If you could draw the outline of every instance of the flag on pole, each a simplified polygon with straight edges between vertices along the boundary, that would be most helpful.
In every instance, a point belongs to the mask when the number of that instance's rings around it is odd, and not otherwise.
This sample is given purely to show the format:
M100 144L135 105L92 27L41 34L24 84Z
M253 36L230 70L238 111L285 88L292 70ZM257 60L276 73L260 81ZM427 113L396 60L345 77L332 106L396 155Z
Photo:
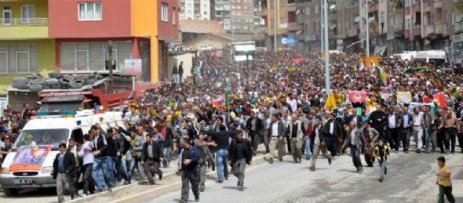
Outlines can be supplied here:
M389 75L386 73L385 73L383 69L379 67L376 67L376 71L378 75L378 77L380 81L382 86L388 86L389 84Z
M433 95L433 100L435 104L436 102L436 105L440 107L444 107L445 109L446 105L446 102L444 97L444 93L442 92L438 92L440 93L437 93Z
M211 102L214 107L217 108L225 108L225 96L222 95L220 96L216 99L215 99Z

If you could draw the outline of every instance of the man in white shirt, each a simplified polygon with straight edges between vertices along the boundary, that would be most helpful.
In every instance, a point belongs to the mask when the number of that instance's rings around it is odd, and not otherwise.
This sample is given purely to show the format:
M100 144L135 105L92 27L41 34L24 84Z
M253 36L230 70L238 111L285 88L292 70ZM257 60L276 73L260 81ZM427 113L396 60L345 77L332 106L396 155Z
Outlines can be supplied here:
M291 113L292 111L293 113L297 111L297 100L296 100L294 95L292 94L290 94L287 99L286 102L290 105L291 109Z
M413 121L413 129L412 134L414 138L416 143L416 147L417 153L420 153L421 152L421 148L424 147L422 138L423 136L423 126L422 128L423 121L423 117L424 113L417 107L415 107L413 111L412 117Z
M82 157L83 163L82 169L83 173L84 186L83 188L84 194L89 195L89 192L94 194L94 187L95 189L94 183L92 177L92 172L94 157L92 150L94 146L92 142L90 141L91 139L90 135L86 134L85 136L84 134L84 143L81 149L78 153L79 157Z

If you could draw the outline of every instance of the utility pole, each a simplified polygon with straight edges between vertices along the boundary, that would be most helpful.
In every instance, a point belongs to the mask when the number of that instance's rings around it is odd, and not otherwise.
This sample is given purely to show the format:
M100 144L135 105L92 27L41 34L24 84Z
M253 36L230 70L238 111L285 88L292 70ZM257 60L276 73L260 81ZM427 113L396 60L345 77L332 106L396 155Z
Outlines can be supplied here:
M320 53L323 53L324 51L324 22L323 18L324 20L323 9L324 11L323 5L323 1L325 0L320 0L320 27L321 25L320 34L321 43L320 48Z
M229 15L231 16L229 16L231 28L229 29L231 30L232 44L234 41L234 31L232 17L233 10L232 7L233 9L232 5L232 1L230 0L230 13Z
M277 0L274 0L274 52L277 53L277 19L278 21L277 10L278 6L277 5Z
M109 77L110 82L109 84L108 93L112 93L113 81L113 50L112 41L108 41L108 46L107 44L108 51L108 55Z
M369 17L368 10L369 12L368 3L369 0L365 0L365 7L366 23L366 57L369 57L370 55L370 46L369 41L370 43L369 34Z
M230 5L229 3L230 9L229 17L230 21L230 26L231 36L232 40L231 38L230 51L230 63L233 63L233 54L234 44L233 46L234 42L234 32L232 14L233 11L232 6L232 1L230 0Z
M324 58L325 64L324 62L325 76L325 88L326 92L328 95L331 94L330 81L329 62L328 39L328 5L327 0L324 0L324 20L323 18L324 24Z

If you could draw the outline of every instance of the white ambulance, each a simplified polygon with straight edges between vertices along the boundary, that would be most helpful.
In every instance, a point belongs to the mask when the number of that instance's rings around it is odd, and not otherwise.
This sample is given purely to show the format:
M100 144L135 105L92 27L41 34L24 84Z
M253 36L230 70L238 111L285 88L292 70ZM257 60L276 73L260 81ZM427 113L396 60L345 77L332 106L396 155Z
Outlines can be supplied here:
M63 143L68 144L68 140L72 137L79 142L83 142L83 135L88 133L92 125L99 124L104 131L109 127L116 127L116 122L118 126L123 126L122 112L115 112L95 113L91 110L84 110L74 114L64 113L52 116L42 115L35 119L30 120L23 129L14 144L13 149L6 157L2 165L2 172L0 175L0 187L7 196L12 196L17 194L20 189L31 188L45 188L56 187L56 181L52 178L53 162L58 152L58 144Z

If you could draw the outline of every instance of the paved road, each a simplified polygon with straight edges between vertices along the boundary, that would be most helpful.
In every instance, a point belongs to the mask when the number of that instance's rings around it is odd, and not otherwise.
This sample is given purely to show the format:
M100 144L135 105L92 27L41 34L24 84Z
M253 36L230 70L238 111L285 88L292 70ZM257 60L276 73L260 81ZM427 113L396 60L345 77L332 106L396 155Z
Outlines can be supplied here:
M319 159L317 165L317 171L313 172L308 170L308 161L298 165L288 161L276 162L272 165L266 164L250 169L246 175L245 184L246 189L242 192L237 190L235 177L230 178L227 182L219 184L209 180L205 193L201 193L200 202L273 202L289 203L296 202L346 202L350 203L369 202L373 203L392 202L396 203L407 202L435 202L437 193L434 174L436 165L435 160L441 154L419 154L413 153L405 154L401 152L392 154L388 169L389 173L383 183L378 182L378 176L379 170L376 164L374 168L366 168L362 174L356 173L349 156L345 155L338 157L330 167L325 159ZM454 193L457 197L457 202L463 202L463 194L458 191L463 191L463 176L462 154L447 155L448 162L453 169L453 177L459 179L454 181ZM160 203L175 202L179 200L180 194L179 190L159 197L155 199L145 199L144 203ZM284 160L292 160L287 155ZM195 199L190 193L190 200Z
M0 202L6 202L24 203L46 203L57 202L56 189L54 188L50 188L52 189L40 189L42 190L34 189L30 189L21 191L18 196L14 197L8 197L2 192L0 192Z

